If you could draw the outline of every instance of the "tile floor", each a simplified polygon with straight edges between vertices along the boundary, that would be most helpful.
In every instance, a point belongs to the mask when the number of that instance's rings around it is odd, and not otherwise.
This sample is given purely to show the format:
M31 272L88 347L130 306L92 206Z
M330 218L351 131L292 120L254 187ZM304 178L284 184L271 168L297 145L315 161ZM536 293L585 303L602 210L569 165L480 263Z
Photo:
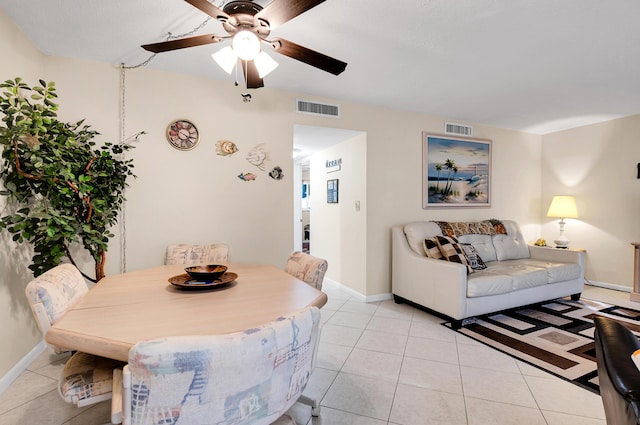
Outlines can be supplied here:
M391 301L364 303L335 288L325 287L330 300L322 310L323 327L316 370L305 392L321 400L322 410L320 419L311 419L309 407L297 404L291 410L299 425L407 425L438 424L499 425L503 424L536 425L605 425L604 413L599 396L475 342L440 325L442 320L406 305L398 305ZM62 402L56 390L57 378L65 358L46 351L0 397L0 425L88 425L109 423L110 403L106 402L80 409ZM629 294L595 287L586 287L584 297L634 307L628 300Z

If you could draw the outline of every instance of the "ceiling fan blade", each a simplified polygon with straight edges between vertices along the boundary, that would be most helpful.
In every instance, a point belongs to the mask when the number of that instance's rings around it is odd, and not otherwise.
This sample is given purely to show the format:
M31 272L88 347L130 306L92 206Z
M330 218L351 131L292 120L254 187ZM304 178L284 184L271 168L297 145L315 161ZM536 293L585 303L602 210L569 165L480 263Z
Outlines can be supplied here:
M311 9L326 0L274 0L262 10L256 14L257 18L267 21L271 30L277 27L303 13Z
M155 53L159 53L169 51L185 48L192 47L220 42L223 39L212 34L205 34L207 35L202 35L178 39L143 45L141 47L148 51Z
M270 41L276 52L300 61L330 73L336 75L338 75L346 69L347 63L341 61L284 39L277 38Z
M211 3L206 0L184 0L188 3L215 19L219 20L224 21L228 20L229 15Z
M241 60L243 68L243 73L245 77L246 85L247 89L256 89L264 86L263 79L259 77L258 71L256 66L253 60L249 61Z

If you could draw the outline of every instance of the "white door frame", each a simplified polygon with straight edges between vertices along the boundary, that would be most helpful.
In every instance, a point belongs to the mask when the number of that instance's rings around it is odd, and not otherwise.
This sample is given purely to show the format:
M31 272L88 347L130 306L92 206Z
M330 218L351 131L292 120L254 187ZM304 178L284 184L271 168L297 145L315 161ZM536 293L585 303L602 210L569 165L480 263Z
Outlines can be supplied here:
M293 174L293 209L294 207L293 216L293 251L302 251L302 208L301 204L302 182L302 164L298 161L294 161Z

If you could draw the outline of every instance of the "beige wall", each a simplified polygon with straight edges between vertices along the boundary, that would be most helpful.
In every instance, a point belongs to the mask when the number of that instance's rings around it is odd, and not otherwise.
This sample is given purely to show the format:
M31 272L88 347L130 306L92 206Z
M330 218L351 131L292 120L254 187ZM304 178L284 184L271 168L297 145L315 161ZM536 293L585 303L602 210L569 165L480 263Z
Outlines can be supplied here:
M633 249L629 243L640 241L640 182L637 178L637 164L640 160L640 115L559 132L544 136L542 145L543 159L543 207L541 213L544 235L551 240L559 234L558 220L546 218L546 212L553 195L575 195L580 219L566 219L565 232L573 246L586 248L585 267L585 278L596 283L616 285L628 288L632 286L633 276Z
M329 265L326 276L335 281L343 283L361 294L367 294L366 264L367 260L365 255L367 244L367 194L366 189L367 139L365 133L317 153L311 159L311 184L312 190L311 203L312 219L311 254L326 259ZM339 195L338 203L326 203L327 180L338 179ZM342 160L341 170L329 173L326 170L326 160ZM360 211L355 210L355 202L360 203Z
M534 240L539 232L541 159L540 136L474 125L474 136L492 140L493 160L492 179L493 183L491 208L433 209L422 210L421 184L422 178L422 155L421 134L423 130L440 133L444 127L444 119L413 114L401 111L381 110L362 110L362 126L354 127L367 130L367 296L390 292L390 226L416 220L471 220L493 218L509 218L520 222L528 240ZM367 121L366 117L367 112L371 114Z
M4 375L28 353L41 339L40 333L32 318L31 312L24 294L24 288L31 276L26 267L29 263L31 255L30 250L23 247L17 247L6 232L1 232L0 237L0 339L0 378ZM4 14L0 11L0 61L0 82L20 76L30 83L35 83L43 74L43 56L31 44ZM4 211L6 207L4 197L0 197L0 211Z

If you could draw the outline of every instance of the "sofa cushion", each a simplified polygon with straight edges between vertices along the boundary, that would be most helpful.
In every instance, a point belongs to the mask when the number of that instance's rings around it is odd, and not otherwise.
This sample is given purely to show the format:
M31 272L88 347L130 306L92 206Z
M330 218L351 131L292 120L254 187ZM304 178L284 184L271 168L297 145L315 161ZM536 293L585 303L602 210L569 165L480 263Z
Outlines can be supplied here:
M431 237L441 234L440 228L434 221L425 221L423 222L414 222L406 224L403 229L408 243L412 250L416 253L423 256L425 255L423 243L425 239Z
M439 236L439 235L435 237L437 243L444 258L451 262L459 263L467 266L468 273L472 273L474 271L470 266L464 251L461 246L455 238L444 236Z
M482 271L477 272L469 276L467 282L467 297L471 298L508 293L512 291L512 277L498 273L495 273L487 269Z
M476 272L468 277L467 286L467 297L472 298L477 297L497 295L537 286L541 286L547 283L548 279L546 270L520 261L526 260L514 260L516 261L496 262L489 263L486 270Z
M491 236L494 247L496 251L497 260L500 261L520 259L529 258L530 256L528 245L523 236L517 223L510 220L503 220L503 224L508 234L499 234Z
M427 238L423 241L424 245L424 251L427 257L437 259L445 259L438 245L435 237L431 238Z
M547 271L548 283L553 283L571 280L580 278L581 274L581 269L579 264L573 263L547 262L538 260L528 260L527 262L532 265L543 268Z
M483 270L487 268L487 267L483 260L476 250L473 245L469 244L465 244L461 243L461 246L464 252L468 262L469 266L474 270Z
M548 274L546 269L535 264L532 264L529 259L520 259L501 262L495 262L490 264L489 267L492 272L507 275L512 277L512 290L523 289L548 284Z
M476 250L482 259L486 262L492 261L496 261L497 257L495 249L492 240L492 236L484 234L470 234L466 235L463 235L457 238L460 243L467 244L471 244Z

